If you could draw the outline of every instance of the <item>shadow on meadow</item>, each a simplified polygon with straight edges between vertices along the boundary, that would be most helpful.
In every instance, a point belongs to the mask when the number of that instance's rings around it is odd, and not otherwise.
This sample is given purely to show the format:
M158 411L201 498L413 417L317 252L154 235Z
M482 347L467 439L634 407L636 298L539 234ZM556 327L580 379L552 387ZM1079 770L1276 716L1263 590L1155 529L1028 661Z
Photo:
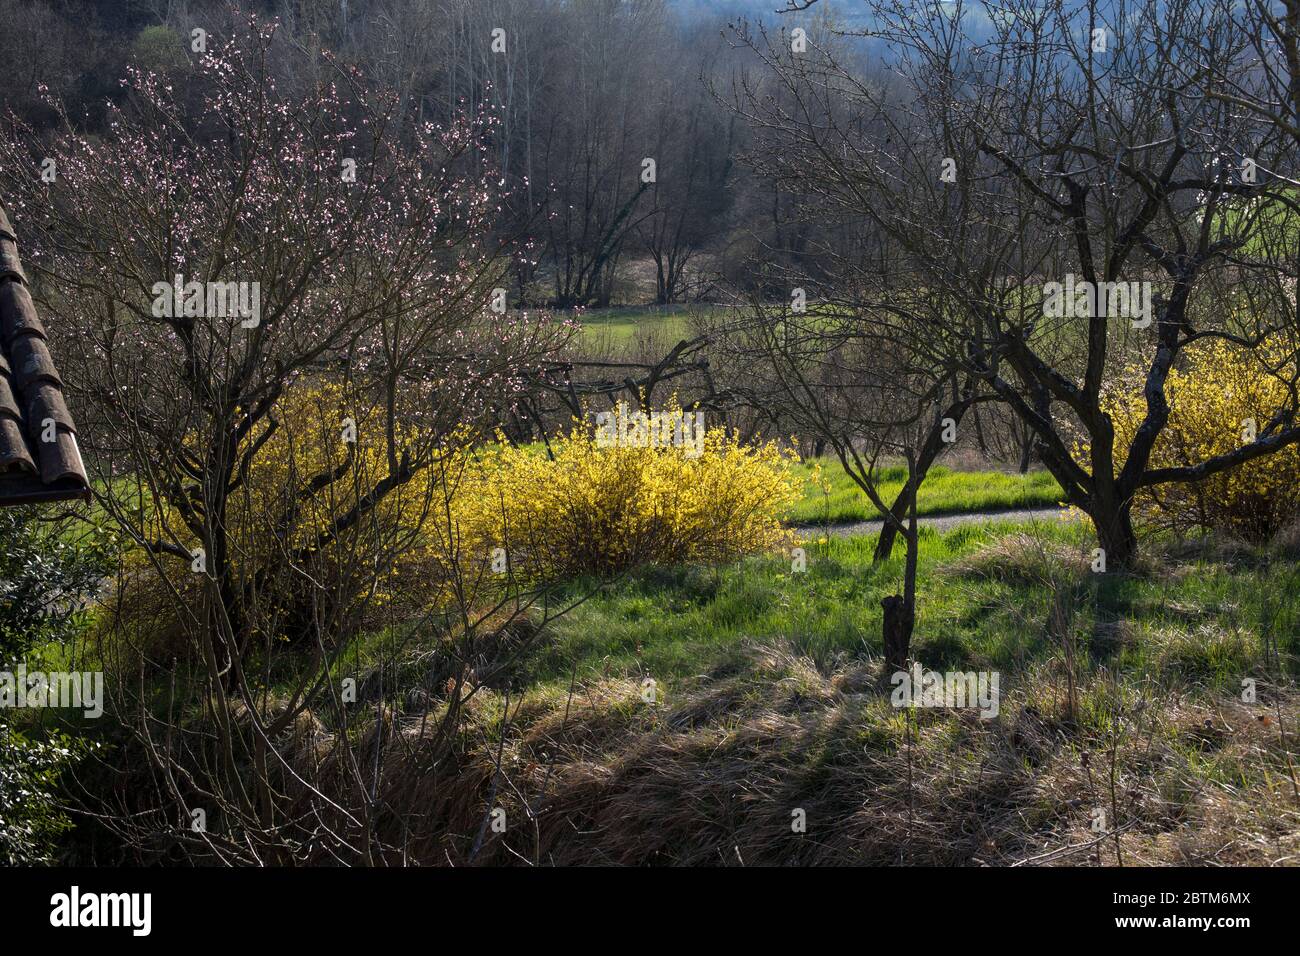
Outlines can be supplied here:
M556 637L509 686L485 689L475 697L452 765L430 773L422 759L421 721L384 711L386 808L378 825L385 841L428 864L844 864L965 865L1273 863L1291 859L1300 841L1300 799L1289 752L1300 702L1274 664L1292 667L1293 643L1271 644L1238 616L1235 599L1265 585L1260 575L1293 573L1263 559L1215 565L1213 550L1158 547L1150 566L1126 576L1093 575L1075 530L996 528L927 536L928 588L916 652L927 668L1000 671L1001 709L991 720L957 708L894 708L873 638L872 597L888 592L895 567L869 567L870 543L829 542L811 555L807 574L797 575L776 559L753 559L730 567L655 569L621 582L558 625ZM816 618L825 603L844 609L850 591L859 613L800 634L796 622ZM1258 701L1241 700L1241 678L1257 679ZM1289 628L1298 609L1290 604L1270 621ZM502 812L503 834L487 825L493 810Z

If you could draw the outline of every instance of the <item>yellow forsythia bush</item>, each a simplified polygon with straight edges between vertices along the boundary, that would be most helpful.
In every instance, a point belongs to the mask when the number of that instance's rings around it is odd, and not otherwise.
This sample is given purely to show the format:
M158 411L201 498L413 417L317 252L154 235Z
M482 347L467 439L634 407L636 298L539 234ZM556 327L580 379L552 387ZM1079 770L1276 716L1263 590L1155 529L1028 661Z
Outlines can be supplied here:
M250 465L245 485L231 497L228 527L245 548L279 551L310 546L389 473L384 422L376 409L360 409L340 385L322 379L290 389L275 407L276 427ZM376 507L371 517L332 546L369 552L399 547L401 531L412 532L423 521L430 506L428 483L421 472L413 481L397 485ZM416 439L410 429L395 436L400 447Z
M800 496L801 483L792 469L798 457L772 443L745 447L720 429L689 431L690 442L602 441L581 423L550 443L553 460L541 446L519 447L502 442L449 456L395 488L366 520L318 550L311 547L339 516L347 514L388 470L382 430L358 412L341 387L319 379L294 388L276 404L274 431L249 437L249 443L265 438L228 506L225 526L241 578L258 581L257 628L284 636L300 630L299 616L320 604L320 591L342 612L359 603L371 614L397 614L450 605L458 597L475 604L494 600L497 589L513 580L553 580L586 573L609 575L647 563L718 562L779 547L788 541L780 517ZM156 587L154 562L138 549L127 561L137 586L119 593L137 619L153 618L156 631L170 631L171 601L149 609L150 598L170 590ZM171 585L192 600L202 581L185 562L168 556L161 563ZM145 537L169 540L182 528L176 513L154 512ZM351 446L341 438L341 424L351 416L359 416Z
M779 516L800 497L800 484L791 467L798 457L772 443L749 448L719 429L704 430L699 446L623 442L605 443L577 422L569 434L550 442L553 461L542 448L501 445L484 450L457 494L454 510L462 539L484 549L503 548L514 573L533 578L555 578L580 574L614 574L644 563L717 562L776 548L788 540Z
M1248 428L1262 429L1276 411L1290 403L1284 380L1295 372L1293 354L1276 342L1266 343L1253 352L1220 340L1204 340L1185 352L1185 365L1170 372L1166 392L1170 407L1169 423L1154 447L1149 468L1190 466L1243 445L1249 437ZM1300 515L1300 447L1292 445L1277 452L1214 475L1196 483L1172 483L1142 490L1133 505L1136 517L1182 529L1223 530L1252 541L1265 540ZM1146 413L1146 403L1140 387L1112 391L1104 407L1114 422L1117 449L1127 449ZM1137 369L1128 379L1140 381Z
M294 617L311 608L313 586L323 591L344 610L362 595L369 609L383 608L404 586L394 560L420 542L423 527L437 507L437 490L430 487L426 471L393 489L365 519L318 547L321 537L388 473L385 430L357 407L340 384L321 378L294 386L276 404L272 417L246 438L239 452L258 447L228 501L223 523L234 576L254 603L260 626L290 632L299 624ZM177 602L168 596L176 592L193 609L204 580L192 563L168 555L158 561L137 547L123 556L127 576L116 598L117 606L137 619L154 621L154 631L173 630L168 620L177 617ZM140 510L142 538L193 549L205 544L190 535L175 508L156 501ZM167 577L168 587L157 587L158 568ZM202 439L194 437L196 456Z

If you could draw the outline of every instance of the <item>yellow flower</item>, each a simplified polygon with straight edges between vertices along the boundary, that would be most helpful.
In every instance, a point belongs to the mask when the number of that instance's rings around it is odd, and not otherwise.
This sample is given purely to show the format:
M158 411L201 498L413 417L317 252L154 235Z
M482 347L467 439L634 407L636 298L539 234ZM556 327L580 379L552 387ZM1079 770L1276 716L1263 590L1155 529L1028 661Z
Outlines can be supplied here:
M1165 389L1170 408L1169 421L1153 449L1148 468L1190 466L1250 443L1277 411L1290 403L1285 382L1296 373L1295 355L1279 341L1269 341L1252 351L1221 340L1203 340L1185 351L1185 365L1170 372ZM1162 485L1140 491L1133 507L1137 517L1188 527L1225 529L1249 539L1264 539L1300 514L1300 446L1293 445L1196 482ZM1142 389L1143 369L1134 367L1107 394L1102 408L1112 418L1119 467L1147 411ZM1087 444L1078 449L1086 456Z

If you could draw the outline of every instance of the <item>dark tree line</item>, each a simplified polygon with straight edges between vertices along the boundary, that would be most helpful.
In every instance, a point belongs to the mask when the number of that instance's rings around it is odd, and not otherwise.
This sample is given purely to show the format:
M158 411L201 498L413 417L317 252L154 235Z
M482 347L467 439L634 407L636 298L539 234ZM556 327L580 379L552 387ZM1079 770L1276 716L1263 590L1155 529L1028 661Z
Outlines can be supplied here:
M805 254L820 234L797 214L798 195L740 174L735 160L747 144L748 130L718 94L755 65L721 12L670 0L247 0L239 9L279 19L280 82L305 88L323 81L315 59L292 53L324 49L400 97L393 120L411 130L424 121L451 123L457 115L491 109L500 121L494 145L508 196L500 227L530 244L512 276L511 303L565 308L677 302L720 298L719 282L746 285L761 281L753 267L758 258ZM0 53L13 70L4 103L30 125L52 127L58 114L45 103L44 87L87 132L102 131L108 102L125 102L119 79L129 66L160 71L182 84L196 64L193 30L228 34L239 14L226 0L130 0L121 4L76 0L0 0Z

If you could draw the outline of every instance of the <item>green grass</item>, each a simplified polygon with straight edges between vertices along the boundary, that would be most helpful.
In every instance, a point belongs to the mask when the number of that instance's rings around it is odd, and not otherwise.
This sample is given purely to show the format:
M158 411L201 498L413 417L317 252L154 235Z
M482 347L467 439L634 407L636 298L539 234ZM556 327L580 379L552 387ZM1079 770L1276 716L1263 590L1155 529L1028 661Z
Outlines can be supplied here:
M1098 790L1084 753L1102 760L1111 743L1124 787L1120 814L1151 823L1124 836L1127 861L1217 861L1233 845L1253 863L1291 852L1272 837L1294 833L1288 755L1260 711L1236 703L1243 677L1257 678L1267 693L1280 669L1293 676L1300 645L1300 569L1295 551L1147 542L1139 573L1096 575L1087 570L1094 538L1085 522L1000 522L965 525L945 533L922 527L915 657L927 669L999 672L1004 710L991 721L935 710L904 717L872 676L880 655L881 598L900 589L902 559L872 564L872 535L807 542L807 570L794 574L788 555L761 556L718 567L649 568L605 586L573 581L569 596L597 592L554 626L502 685L476 693L462 732L464 787L488 792L494 759L520 771L509 815L545 794L574 818L563 817L538 857L553 862L590 859L697 863L740 851L747 862L801 862L819 847L833 847L836 862L970 862L972 855L1008 862L1084 840ZM363 700L347 730L355 742L366 739L379 684L401 712L408 688L445 682L422 628L374 634L338 666L336 677L361 676ZM420 764L396 767L423 788L412 799L439 827L471 839L482 817L481 801L444 798L448 787ZM1061 720L1062 643L1053 608L1066 608L1065 631L1077 653L1078 721ZM815 807L819 839L784 843L791 806ZM636 691L646 675L656 681L659 697L647 707ZM150 707L161 713L172 674L167 672ZM332 733L340 730L323 706L314 715ZM364 676L380 662L388 668L378 685ZM1168 832L1189 838L1174 855ZM882 811L865 819L855 815L867 803ZM735 801L738 780L753 799ZM914 813L922 843L909 831Z
M610 587L564 620L512 690L529 700L518 730L517 763L563 755L548 789L556 804L601 813L602 826L567 825L556 841L581 831L616 860L710 862L734 851L747 863L801 862L822 847L842 861L969 863L973 860L1021 861L1055 848L1078 864L1090 858L1073 853L1089 836L1089 808L1105 805L1104 756L1109 748L1116 778L1125 781L1111 812L1143 823L1122 838L1127 863L1273 861L1290 853L1268 834L1294 834L1293 777L1286 741L1264 719L1273 709L1239 702L1244 676L1285 694L1300 650L1300 568L1284 549L1242 551L1150 541L1140 573L1097 575L1088 570L1093 537L1082 521L962 526L943 535L923 528L918 619L911 652L922 667L943 671L991 671L999 675L999 716L984 721L956 711L899 712L879 679L881 598L899 588L902 560L873 567L870 537L839 538L809 548L807 572L794 574L784 557L756 558L723 568L653 569ZM791 807L818 807L819 840L782 842ZM1075 709L1068 713L1063 646L1074 647ZM489 769L497 741L479 732L480 763ZM1266 834L1230 858L1243 833ZM1294 698L1281 696L1278 705L1294 727ZM655 700L640 698L646 676L655 680ZM479 726L500 726L500 713L489 711ZM1112 863L1109 844L1090 859Z
M1265 666L1265 643L1272 636L1285 659L1300 649L1300 570L1292 560L1274 560L1263 550L1225 560L1211 553L1177 554L1152 544L1144 574L1095 576L1087 568L1094 542L1085 523L1038 522L1028 525L1001 522L964 526L942 534L922 528L915 654L927 667L1021 672L1060 654L1060 645L1049 634L1049 611L1058 592L1072 614L1070 625L1080 656L1094 668L1115 668L1137 679L1153 678L1228 689ZM795 574L784 557L752 559L719 569L682 568L650 570L604 590L558 623L552 643L533 663L533 683L566 682L576 665L580 677L649 674L662 681L689 679L722 666L737 647L757 641L782 644L825 667L880 654L881 598L901 588L902 556L880 566L871 564L871 535L807 544L807 571Z
M1024 475L987 471L967 472L936 466L928 474L918 498L918 514L929 515L972 512L1027 507L1046 507L1059 503L1062 492L1056 480L1047 471L1034 471ZM853 522L879 518L879 512L834 458L818 459L822 483L813 480L813 462L806 462L799 466L805 481L802 500L788 513L787 520L797 524ZM884 501L891 503L902 487L906 477L905 465L882 468L880 487Z
M585 311L580 318L583 339L586 345L625 348L631 344L638 332L647 332L674 342L690 334L690 317L705 306L672 305L668 306L621 307Z

